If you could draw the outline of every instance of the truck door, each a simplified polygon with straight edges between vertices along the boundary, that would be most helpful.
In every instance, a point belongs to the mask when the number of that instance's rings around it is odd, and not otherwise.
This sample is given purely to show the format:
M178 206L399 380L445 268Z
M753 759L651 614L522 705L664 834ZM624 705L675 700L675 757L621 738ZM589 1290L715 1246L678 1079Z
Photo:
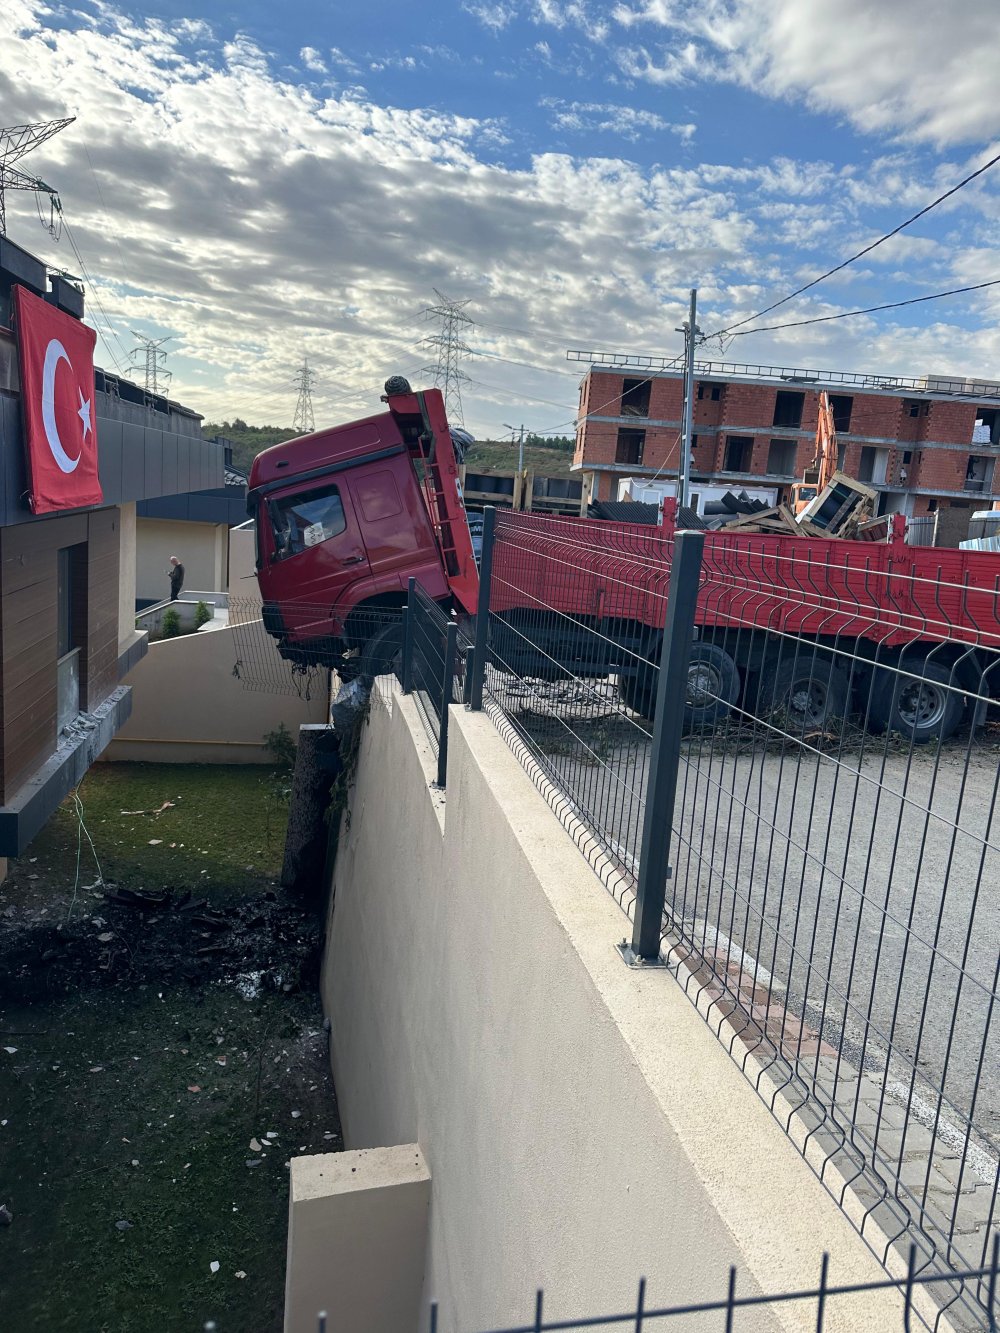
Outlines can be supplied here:
M316 633L330 633L329 613L355 583L368 581L370 574L368 560L348 488L342 482L320 482L315 485L269 499L268 504L273 536L271 598L278 602L300 604L295 617L300 634L306 627L301 618L317 622L327 618L325 629L316 623Z

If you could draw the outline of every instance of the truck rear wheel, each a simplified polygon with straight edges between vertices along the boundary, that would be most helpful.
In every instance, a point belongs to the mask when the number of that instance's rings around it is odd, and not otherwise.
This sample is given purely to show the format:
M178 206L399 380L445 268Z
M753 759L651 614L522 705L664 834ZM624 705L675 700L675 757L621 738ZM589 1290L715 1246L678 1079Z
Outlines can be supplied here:
M685 731L712 726L728 715L740 692L740 678L734 659L717 645L706 642L696 642L692 646L688 669L685 699Z
M964 710L964 699L950 670L935 662L903 659L898 671L878 669L872 686L869 716L869 728L877 733L892 731L917 744L948 739L960 725Z
M653 663L641 662L633 673L621 674L617 677L617 689L619 696L627 708L645 718L651 718L655 710L657 671Z
M848 711L849 681L846 672L832 660L805 651L795 660L782 662L763 673L758 701L758 711L764 718L780 714L789 733L800 736L807 732L821 730L845 717Z

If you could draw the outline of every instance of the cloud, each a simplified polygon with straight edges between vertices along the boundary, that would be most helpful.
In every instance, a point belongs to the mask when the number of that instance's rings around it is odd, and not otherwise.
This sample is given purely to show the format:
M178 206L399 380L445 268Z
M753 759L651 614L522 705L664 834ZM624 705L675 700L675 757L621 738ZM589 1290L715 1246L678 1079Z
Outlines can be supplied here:
M484 26L495 34L505 30L518 14L518 6L513 3L499 2L501 3L467 3L462 7Z
M693 137L697 127L690 123L679 124L670 122L655 112L616 104L581 102L568 103L556 98L543 98L541 105L552 110L551 122L555 128L583 133L614 133L626 139L634 141L660 133L671 133L687 144Z
M988 140L1000 134L1000 102L996 95L996 0L965 0L950 21L936 0L766 0L642 0L614 8L615 22L650 40L622 57L623 67L632 77L658 83L726 80L775 98L802 101L814 109L842 114L864 133L907 135L942 146ZM649 50L659 31L663 35L660 50Z
M586 133L666 134L678 160L647 168L610 153L527 152L520 138L505 157L504 125L434 107L382 105L361 88L339 89L275 64L247 35L215 26L139 21L105 4L87 19L62 12L57 24L41 0L9 0L0 11L0 100L11 123L76 113L78 122L39 149L33 168L60 189L69 226L58 247L39 230L30 196L7 198L11 238L87 279L89 316L101 331L100 361L125 366L133 329L170 338L174 394L211 418L288 421L295 406L294 373L306 353L317 372L317 417L334 422L377 409L378 387L389 372L416 374L427 359L422 311L436 287L470 303L476 345L495 357L465 366L475 381L466 394L467 423L479 431L516 418L540 429L573 418L576 392L563 355L569 345L675 350L689 286L701 287L704 328L718 327L769 302L871 236L870 203L893 206L921 185L907 152L884 153L862 169L784 158L696 164L681 149L688 126L597 98L552 104L553 113L577 118ZM994 374L1000 350L998 299L983 295L942 316L936 356L919 328L881 338L882 324L819 326L808 338L773 335L746 343L746 357L808 363L817 357L850 370L870 356L888 373L965 357L966 374ZM871 304L870 287L902 271L948 271L942 287L988 276L999 216L991 195L963 192L964 208L948 216L948 245L933 253L905 246L849 285L821 289L828 307ZM318 58L336 71L360 72L353 55L332 49Z
M319 73L328 73L327 66L320 53L316 48L309 46L304 46L300 51L300 58L307 69Z

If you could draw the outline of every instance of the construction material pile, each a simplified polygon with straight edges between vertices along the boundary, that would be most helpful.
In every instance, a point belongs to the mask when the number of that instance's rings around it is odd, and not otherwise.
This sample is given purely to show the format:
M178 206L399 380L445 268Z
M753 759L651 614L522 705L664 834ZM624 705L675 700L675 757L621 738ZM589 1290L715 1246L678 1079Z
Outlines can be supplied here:
M887 518L874 518L877 492L841 472L835 472L827 486L796 515L787 503L768 508L761 502L730 492L718 504L706 505L707 527L724 528L728 532L743 532L787 536L872 540L884 540L887 532ZM708 510L717 508L723 513L710 515Z

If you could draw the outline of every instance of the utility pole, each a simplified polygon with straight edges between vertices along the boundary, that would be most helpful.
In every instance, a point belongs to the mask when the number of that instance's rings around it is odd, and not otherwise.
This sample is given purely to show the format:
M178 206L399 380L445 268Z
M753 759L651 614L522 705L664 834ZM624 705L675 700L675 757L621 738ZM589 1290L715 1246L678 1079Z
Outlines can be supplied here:
M57 215L62 215L58 193L38 177L29 176L15 168L13 164L74 121L75 116L47 122L23 124L7 128L0 128L0 235L6 235L5 192L9 190L20 190L48 194L51 204L50 232L55 234L57 227Z
M160 349L163 343L171 339L171 335L155 340L133 330L132 334L140 345L129 354L134 366L144 373L144 388L147 393L155 395L160 393L162 387L165 392L173 373L164 369L167 353Z
M433 376L434 386L442 390L448 419L452 426L464 427L464 421L461 388L463 382L469 382L469 378L459 367L460 357L472 354L472 350L463 339L464 331L475 323L463 310L471 298L462 301L450 300L435 289L439 304L424 309L423 316L441 321L441 332L422 341L429 347L437 349L437 365L424 367L421 372Z
M301 369L297 373L294 381L298 389L298 396L293 421L293 429L302 434L308 434L315 430L315 419L312 398L312 392L315 376L308 366L308 359L304 357Z
M690 492L689 478L693 431L694 371L694 356L696 340L700 332L696 323L696 305L697 289L691 289L689 319L681 328L676 330L685 333L684 401L682 423L681 457L678 470L677 501L679 508L688 505Z
M512 435L512 439L519 434L519 443L518 474L523 473L524 467L524 439L525 427L522 423L519 427L515 427L506 423L502 423L506 429L510 430Z

